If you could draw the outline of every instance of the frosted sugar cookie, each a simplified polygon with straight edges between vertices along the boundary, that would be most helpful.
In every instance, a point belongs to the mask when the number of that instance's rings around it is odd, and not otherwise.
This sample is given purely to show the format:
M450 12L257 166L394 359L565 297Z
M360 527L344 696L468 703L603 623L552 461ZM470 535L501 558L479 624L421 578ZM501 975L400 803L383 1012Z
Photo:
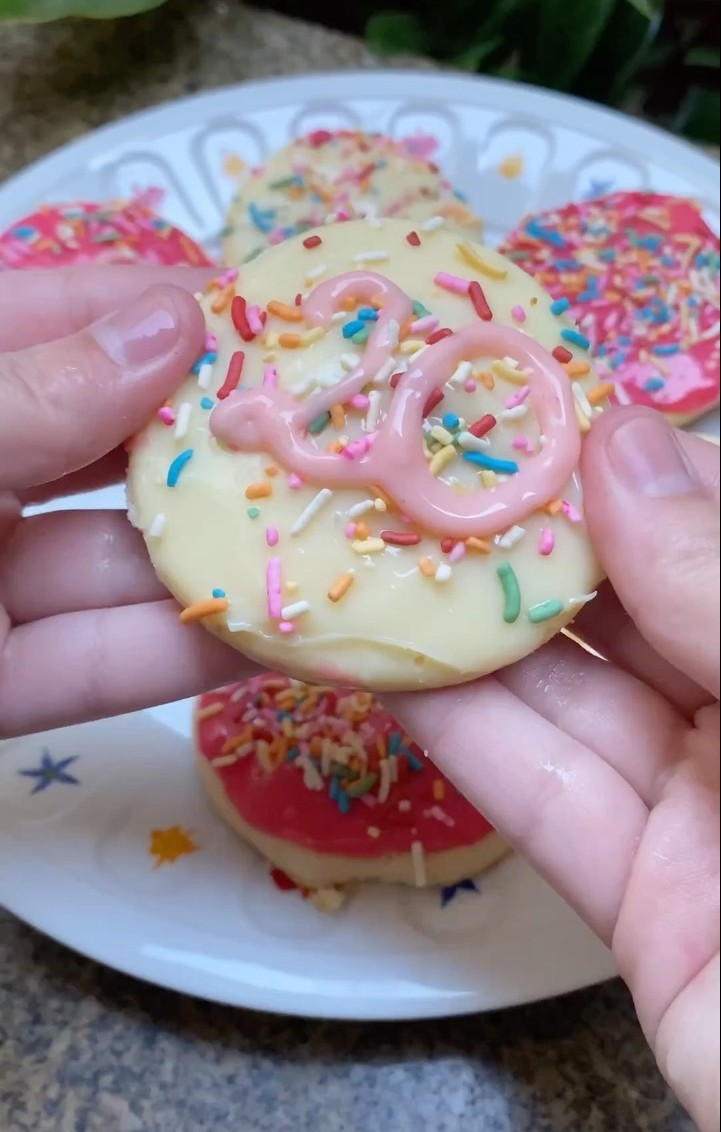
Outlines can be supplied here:
M314 890L326 890L356 882L374 880L419 886L452 885L481 873L509 850L485 819L456 790L370 694L295 683L281 676L266 675L205 695L196 703L195 726L198 771L214 807L238 834L298 885Z
M47 205L19 220L0 236L0 268L35 268L100 263L139 263L165 265L211 266L212 262L199 245L183 232L158 215L142 196L130 201L80 202Z
M266 247L325 223L370 216L409 217L418 225L438 223L437 216L452 222L476 239L481 236L481 224L434 164L413 153L403 143L375 133L318 130L293 141L269 158L265 166L249 170L241 182L229 213L223 247L225 262L236 265L247 261Z
M588 359L587 342L528 275L490 249L462 242L457 233L439 229L421 236L404 221L388 220L375 227L359 221L330 227L267 251L233 279L228 274L203 300L208 329L207 350L179 391L133 443L128 483L131 519L143 532L157 573L185 608L183 620L203 618L207 628L260 662L308 681L390 690L449 684L474 678L522 657L561 630L592 592L600 573L587 539L577 468L584 431L610 389L597 381Z
M595 363L602 380L615 382L614 401L647 405L662 411L677 423L691 422L719 402L719 240L705 222L693 201L653 193L621 192L546 212L526 219L504 242L501 249L535 277L558 302L567 302L570 316L576 319L595 349Z

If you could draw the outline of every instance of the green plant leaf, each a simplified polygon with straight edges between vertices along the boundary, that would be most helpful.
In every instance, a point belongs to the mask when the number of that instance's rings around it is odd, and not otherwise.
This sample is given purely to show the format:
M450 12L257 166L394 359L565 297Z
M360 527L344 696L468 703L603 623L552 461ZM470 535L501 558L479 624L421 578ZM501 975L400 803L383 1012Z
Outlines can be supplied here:
M485 62L498 50L503 46L505 41L503 36L500 35L475 43L466 50L455 56L451 61L456 67L473 72L478 71Z
M647 20L652 20L662 12L663 4L663 0L626 0L626 3L634 9Z
M429 36L417 17L411 13L389 11L376 14L368 20L365 30L366 39L370 47L379 54L420 54L429 50Z
M538 30L533 71L534 81L562 90L569 89L591 56L607 23L611 16L618 0L543 0L539 5Z
M721 123L721 103L719 92L699 87L693 87L690 92L683 107L678 124L687 136L697 141L718 146Z
M721 63L719 48L715 48L702 46L694 46L684 55L684 63L689 66L706 67L708 68L719 69Z
M0 0L0 20L23 22L47 22L72 17L107 19L132 15L161 6L166 0Z
M655 14L650 18L640 12L634 4L624 2L616 6L582 72L574 85L574 92L585 97L612 104L622 102L639 71L646 62L661 25L661 18Z

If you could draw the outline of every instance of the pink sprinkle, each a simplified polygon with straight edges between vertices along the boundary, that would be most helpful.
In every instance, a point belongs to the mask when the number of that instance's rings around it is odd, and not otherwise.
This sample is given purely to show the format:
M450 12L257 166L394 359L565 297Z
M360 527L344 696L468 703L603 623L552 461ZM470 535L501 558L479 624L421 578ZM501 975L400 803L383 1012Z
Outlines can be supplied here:
M278 373L276 367L272 365L266 365L264 369L262 386L269 388L276 388L278 383Z
M281 560L277 557L271 557L268 561L266 569L266 587L268 615L271 620L280 620L282 615L281 576Z
M275 547L279 541L279 532L277 528L273 526L266 527L266 542L269 547Z
M205 343L205 352L214 352L217 350L218 342L217 337L213 334L206 334Z
M366 395L359 393L352 396L349 402L352 408L363 411L367 410L370 404L369 398Z
M288 621L283 621L281 620L278 625L278 628L280 632L287 635L293 633L295 630L295 623Z
M578 523L582 521L582 516L571 502L563 500L562 507L563 513L571 522Z
M505 407L511 409L525 402L530 393L530 386L524 386L508 398L505 402Z
M472 379L468 379L464 384L463 388L465 392L469 393L475 393L477 388L476 383Z
M421 333L430 332L436 328L439 324L439 319L432 315L427 315L416 320L410 324L410 332L414 334Z
M226 286L237 280L239 274L238 269L232 268L227 270L219 277L218 282L221 286Z
M354 539L357 528L357 524L353 523L349 523L345 529L345 537L349 539Z
M526 318L526 313L523 307L519 305L515 305L511 310L511 315L517 322L521 323L525 322Z
M459 295L467 295L469 290L470 282L447 272L438 272L434 277L434 282L443 289Z
M518 450L529 452L531 452L532 448L530 440L524 436L515 436L512 442L512 447Z
M295 473L290 473L288 480L288 485L291 490L297 490L303 486L303 482L301 478Z
M158 410L157 415L164 424L169 426L175 424L175 415L172 409L168 406L163 406Z
M555 545L555 537L552 528L544 528L541 532L539 542L539 553L545 556L550 555Z
M459 541L453 547L448 556L450 563L456 563L462 559L466 552L466 548L463 542Z
M255 336L262 333L264 326L261 316L261 311L259 305L249 305L246 311L246 315L249 327Z
M269 234L268 239L269 244L274 246L282 243L285 237L282 228L277 228Z
M345 221L349 221L351 218L351 214L348 210L344 209L339 209L336 213L336 220L341 222Z
M363 456L369 449L372 442L370 436L366 436L351 442L342 450L341 455L348 460L352 460L359 456Z

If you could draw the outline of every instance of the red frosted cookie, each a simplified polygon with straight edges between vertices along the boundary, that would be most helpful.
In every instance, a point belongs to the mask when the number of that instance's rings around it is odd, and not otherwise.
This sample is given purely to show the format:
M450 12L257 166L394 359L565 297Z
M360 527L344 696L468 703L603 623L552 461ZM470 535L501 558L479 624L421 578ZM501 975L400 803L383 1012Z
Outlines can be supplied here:
M145 194L130 201L82 202L46 205L12 225L0 238L0 270L63 266L95 263L212 266L212 262L200 246L182 231L157 214L151 206L151 194Z
M419 886L450 885L478 874L505 854L508 848L488 823L443 776L371 694L300 684L281 676L265 675L202 696L196 705L195 722L199 774L213 804L226 821L277 868L302 887L320 891L366 879Z
M695 419L714 407L719 401L719 240L704 221L697 206L689 200L651 193L619 192L593 200L575 203L527 218L507 238L500 249L533 276L577 322L594 347L596 366L601 380L615 382L617 402L642 404L658 408L680 424Z

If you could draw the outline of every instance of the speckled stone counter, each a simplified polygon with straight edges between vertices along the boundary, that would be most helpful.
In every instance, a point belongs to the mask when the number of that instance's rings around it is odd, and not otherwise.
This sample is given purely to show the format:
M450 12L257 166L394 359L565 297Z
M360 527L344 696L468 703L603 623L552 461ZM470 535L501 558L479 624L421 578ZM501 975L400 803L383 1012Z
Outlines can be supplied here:
M627 994L618 982L548 1003L489 1016L381 1026L287 1020L207 1005L149 987L85 961L33 932L0 909L0 1132L332 1132L633 1132L686 1132L693 1127L662 1083L637 1027ZM239 80L333 68L375 65L360 42L314 27L218 0L180 0L144 17L115 24L68 24L31 29L0 27L0 180L36 157L102 123L163 100Z

